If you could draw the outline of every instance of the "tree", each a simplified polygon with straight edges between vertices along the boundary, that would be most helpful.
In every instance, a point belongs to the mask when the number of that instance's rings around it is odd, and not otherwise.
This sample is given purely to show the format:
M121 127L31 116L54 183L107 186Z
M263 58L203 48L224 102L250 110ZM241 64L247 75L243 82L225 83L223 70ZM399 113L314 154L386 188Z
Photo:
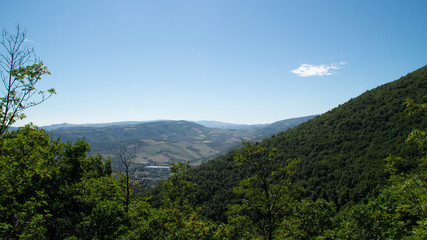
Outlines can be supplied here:
M49 218L49 212L39 210L46 207L46 201L47 195L43 188L43 182L51 176L48 170L47 172L46 164L51 154L49 153L50 147L48 134L30 126L28 126L12 133L5 133L4 137L0 139L0 239L12 239L25 238L42 239L47 230L46 225L46 219Z
M427 112L427 103L415 103L415 101L411 99L407 99L406 102L406 112L411 115L418 114L425 116ZM427 135L426 131L421 130L417 129L414 129L410 134L408 137L407 141L413 141L418 144L417 145L421 147L426 145L427 139ZM427 98L427 95L426 97L423 98Z
M127 213L128 211L130 202L130 198L133 190L139 182L136 176L138 170L135 165L136 165L136 161L137 155L136 157L137 147L130 147L124 146L114 151L114 153L117 159L118 169L118 174L121 181L124 185L125 195L125 208Z
M26 117L23 113L26 109L41 104L57 92L52 88L46 91L37 90L36 85L41 80L42 76L50 73L40 60L37 57L33 49L26 46L27 38L26 30L22 32L18 24L15 34L11 34L4 30L2 34L2 38L0 44L0 74L3 85L3 90L0 96L0 137L15 122Z
M283 222L279 228L278 239L317 239L334 226L333 221L333 216L335 215L336 211L334 204L320 198L315 201L308 199L304 199L298 202L294 205L293 212L283 220Z
M171 166L172 177L162 183L163 190L162 195L162 207L169 209L174 209L181 213L186 213L191 212L192 208L192 203L194 200L194 194L198 191L198 187L196 183L191 182L191 177L189 174L189 169L192 167L187 163L177 162L179 163L172 163Z
M198 185L193 182L189 173L191 166L187 163L178 162L171 164L171 170L172 176L162 183L162 205L160 209L153 209L152 214L149 219L147 225L153 230L149 239L225 239L229 239L228 231L224 225L218 225L202 219L198 214L198 209L194 208L193 203L195 199L195 194L198 190Z
M236 204L229 206L229 211L227 212L229 223L235 228L231 231L236 234L236 238L254 238L272 239L276 236L280 221L283 217L291 213L293 204L295 204L298 197L298 187L292 186L289 177L295 173L295 169L298 162L297 160L288 161L287 167L283 168L278 168L279 159L275 155L275 148L269 151L258 144L253 144L248 142L244 142L244 147L239 151L235 158L239 166L246 168L253 176L242 181L234 190L235 194L242 197L241 204Z
M82 140L72 143L62 143L56 140L51 140L47 132L32 125L28 125L15 131L6 132L0 140L0 239L65 239L73 236L79 239L116 239L127 223L127 216L122 202L123 196L117 178L111 176L111 162L103 159L100 155L94 156L86 155L90 150L89 144Z

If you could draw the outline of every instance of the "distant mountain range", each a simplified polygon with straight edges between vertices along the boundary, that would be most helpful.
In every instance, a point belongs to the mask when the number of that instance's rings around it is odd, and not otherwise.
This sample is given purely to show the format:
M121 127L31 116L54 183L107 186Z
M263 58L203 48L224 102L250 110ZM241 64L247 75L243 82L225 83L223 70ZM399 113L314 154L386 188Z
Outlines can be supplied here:
M83 127L95 127L99 128L104 127L115 126L128 125L146 123L150 121L124 121L122 122L103 123L83 124L77 124L63 123L50 125L46 126L42 126L41 128L46 129L44 130L50 131L58 129L68 128Z
M262 128L269 125L270 124L252 124L254 125L246 124L239 124L229 123L217 121L208 121L204 120L206 121L194 121L194 122L203 126L211 128L228 129L242 130L243 129L255 129Z
M63 123L50 125L40 127L48 131L51 131L56 129L76 127L93 127L100 128L104 127L117 126L132 125L149 123L167 121L174 121L172 120L154 120L150 121L125 121L106 123L97 123L81 124L77 124ZM205 120L199 121L188 121L191 122L196 123L206 127L212 128L227 129L236 129L234 130L243 129L253 129L266 127L271 124L241 124L229 123L217 121ZM282 120L287 121L289 120ZM297 119L299 118L294 118Z
M91 124L69 124L65 123L41 127L52 134L54 138L59 138L64 142L85 139L90 145L92 149L92 154L101 154L107 156L112 155L115 149L125 146L138 146L137 158L140 163L148 165L161 166L168 166L171 162L182 161L188 161L194 165L197 165L228 150L232 149L240 145L242 140L250 141L255 140L260 140L264 138L281 132L298 125L316 116L317 115L290 119L269 124L255 125L235 124L213 121L197 121L199 122L165 120L140 122L122 122Z

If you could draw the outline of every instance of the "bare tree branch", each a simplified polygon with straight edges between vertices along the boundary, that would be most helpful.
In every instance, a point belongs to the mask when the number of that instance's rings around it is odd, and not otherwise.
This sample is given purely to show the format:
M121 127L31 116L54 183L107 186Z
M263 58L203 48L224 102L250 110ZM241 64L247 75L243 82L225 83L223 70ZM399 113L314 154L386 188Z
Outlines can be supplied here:
M124 146L113 151L113 152L116 157L116 161L118 165L118 174L124 186L125 196L125 205L126 211L128 211L130 200L131 195L137 186L141 184L141 181L137 178L141 170L137 168L137 156L136 154L139 148L140 147L134 146Z
M50 73L36 55L33 48L29 48L25 43L27 39L26 36L26 31L21 31L18 24L15 35L3 30L0 46L0 74L3 85L2 95L0 97L0 137L15 122L26 117L23 112L27 109L40 104L48 99L57 92L52 88L46 91L38 91L36 88L37 83L41 80L42 76Z

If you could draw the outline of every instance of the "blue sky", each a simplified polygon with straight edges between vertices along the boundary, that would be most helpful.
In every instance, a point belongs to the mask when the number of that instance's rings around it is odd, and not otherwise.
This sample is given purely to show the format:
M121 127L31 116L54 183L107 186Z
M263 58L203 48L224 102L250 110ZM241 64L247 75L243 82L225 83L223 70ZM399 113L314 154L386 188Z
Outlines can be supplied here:
M29 41L52 74L40 81L40 89L55 88L58 94L44 103L27 111L28 118L17 125L32 122L39 125L59 123L90 123L168 119L179 120L213 120L236 123L269 123L290 118L323 113L370 89L394 80L427 64L427 1L389 1L295 0L291 1L219 0L212 1L194 0L118 1L99 0L83 1L34 1L14 0L1 3L0 28L13 32L18 23L27 30Z

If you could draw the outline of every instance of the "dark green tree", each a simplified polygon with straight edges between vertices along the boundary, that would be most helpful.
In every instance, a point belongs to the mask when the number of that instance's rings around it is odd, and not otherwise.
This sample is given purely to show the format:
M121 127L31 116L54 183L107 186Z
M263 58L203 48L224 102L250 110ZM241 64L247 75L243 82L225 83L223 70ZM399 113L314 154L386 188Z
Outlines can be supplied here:
M314 201L310 199L304 199L293 205L292 213L284 218L279 229L279 233L277 239L317 239L322 237L329 229L333 229L334 225L333 221L336 211L334 204L330 203L323 199L318 199Z
M198 189L198 187L195 183L191 182L191 178L188 173L188 172L191 167L189 164L180 162L176 163L172 163L171 166L172 177L167 180L163 182L162 203L162 208L174 209L181 213L185 213L192 210L192 201L194 200L194 196Z
M49 139L48 135L41 131L36 130L33 126L29 126L17 132L4 134L3 138L0 138L0 239L7 239L30 238L36 239L43 238L48 230L46 226L47 219L51 217L50 212L43 211L47 206L48 194L44 188L44 182L49 180L51 176L51 172L48 168L48 160L52 158L50 151Z
M16 239L20 238L37 239L62 239L70 237L75 237L79 239L115 239L124 231L127 225L127 218L122 200L123 196L118 181L112 174L111 162L106 161L100 156L86 156L90 149L87 143L83 141L78 141L74 143L62 143L58 141L51 141L48 134L44 131L32 125L28 125L15 131L4 133L0 141L0 239Z
M293 175L298 161L296 160L290 160L285 168L278 167L279 160L275 155L275 149L269 151L258 144L243 142L244 146L236 155L235 160L240 167L245 168L252 173L252 176L240 182L239 186L234 189L235 194L241 197L241 203L229 206L228 214L228 220L234 234L234 238L260 238L272 240L277 235L277 230L283 217L291 213L292 208L299 196L299 189L291 185L291 181L289 177Z

